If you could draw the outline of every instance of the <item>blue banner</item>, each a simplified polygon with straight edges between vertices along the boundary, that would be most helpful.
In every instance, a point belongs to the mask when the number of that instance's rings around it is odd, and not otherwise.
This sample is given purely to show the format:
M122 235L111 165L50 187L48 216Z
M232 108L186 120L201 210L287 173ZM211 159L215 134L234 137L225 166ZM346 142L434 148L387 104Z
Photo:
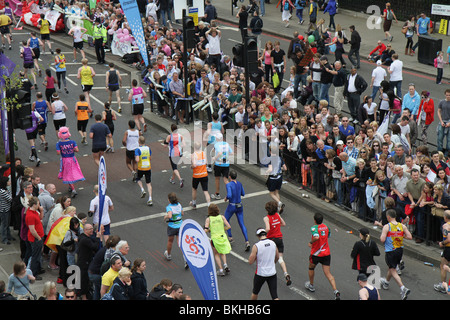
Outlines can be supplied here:
M214 256L210 241L203 229L197 222L191 219L188 219L183 221L179 231L179 246L200 289L205 300L219 300L219 291Z
M106 194L107 184L106 165L105 160L103 156L101 156L99 164L98 179L98 186L99 208L99 215L98 230L101 230L100 229L105 201L105 196Z
M147 49L144 34L141 18L138 6L136 0L120 0L121 8L122 8L127 19L129 25L132 31L132 35L133 35L138 46L142 57L147 67L149 65Z

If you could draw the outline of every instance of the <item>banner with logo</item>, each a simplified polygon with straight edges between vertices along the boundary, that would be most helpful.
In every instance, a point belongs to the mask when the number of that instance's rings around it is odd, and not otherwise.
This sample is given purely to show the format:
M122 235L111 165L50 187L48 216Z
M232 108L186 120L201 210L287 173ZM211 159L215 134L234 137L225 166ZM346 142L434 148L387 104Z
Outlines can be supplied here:
M179 246L190 269L194 277L205 300L219 300L219 291L214 256L210 241L203 229L197 222L191 219L188 219L183 221L179 231Z
M145 38L140 14L138 6L136 0L120 0L121 7L126 17L137 45L139 48L142 57L147 67L149 65L148 56Z
M98 186L99 208L99 217L98 230L100 230L100 227L102 219L103 210L105 202L105 198L107 186L107 182L106 165L103 155L100 159L98 175Z

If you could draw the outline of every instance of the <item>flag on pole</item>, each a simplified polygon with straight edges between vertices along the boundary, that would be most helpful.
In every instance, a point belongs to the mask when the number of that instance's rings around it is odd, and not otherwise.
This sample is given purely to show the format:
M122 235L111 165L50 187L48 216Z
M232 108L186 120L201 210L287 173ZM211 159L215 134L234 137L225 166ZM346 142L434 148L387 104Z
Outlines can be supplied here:
M136 42L143 60L144 60L146 66L149 66L148 56L145 38L143 29L142 22L138 6L136 0L120 0L121 7L127 19L129 25L132 31L132 34Z
M179 246L190 269L194 277L205 300L219 300L219 291L216 272L214 256L210 242L210 241L203 229L197 222L191 219L188 219L183 221L179 231Z
M105 160L103 156L101 156L99 165L98 178L98 186L99 208L99 216L98 229L100 232L100 228L102 220L103 210L105 202L105 198L107 186L107 180L106 165Z

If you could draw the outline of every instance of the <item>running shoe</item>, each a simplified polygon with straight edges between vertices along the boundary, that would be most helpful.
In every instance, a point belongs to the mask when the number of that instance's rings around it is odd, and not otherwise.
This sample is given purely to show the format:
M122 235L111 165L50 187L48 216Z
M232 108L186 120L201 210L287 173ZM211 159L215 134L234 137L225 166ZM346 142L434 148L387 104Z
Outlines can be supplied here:
M32 155L30 155L29 159L32 163L33 162L35 161L35 157Z
M194 209L196 209L197 206L195 205L197 204L192 202L194 201L190 201L189 205Z
M152 200L148 200L147 203L148 206L152 206L153 205L153 201Z
M389 282L386 282L388 281L384 278L380 278L380 283L381 287L385 290L388 290L389 288Z
M146 194L145 190L142 190L141 193L141 198L144 198Z
M437 284L436 284L433 286L435 290L441 293L446 294L447 294L447 292L444 287L441 283Z
M245 245L245 250L247 253L250 249L250 245L248 241L247 241Z
M218 276L223 276L221 277L225 276L225 274L223 270L218 270L217 273Z
M119 105L118 112L119 113L123 112L122 111L122 109Z
M43 76L42 75L42 71L40 68L38 71L39 77Z
M147 125L145 122L143 126L144 126L144 132L148 131L147 130Z
M44 145L44 150L47 151L48 151L48 142L45 142Z
M164 251L164 257L167 258L165 259L169 261L172 260L171 255L169 255L167 250Z
M340 300L340 292L337 290L335 290L334 293L335 296L335 300Z
M286 274L285 277L286 281L286 285L288 286L292 284L292 282L289 274Z
M184 268L185 270L189 269L189 266L187 262L185 260L184 264Z
M64 88L66 94L69 94L69 92L67 88Z
M406 300L411 291L408 288L404 287L402 291L401 289L401 300Z
M175 181L171 178L170 177L169 181L171 184L175 184Z
M399 276L400 274L401 276L402 272L400 268L398 264L396 267L396 271Z
M227 264L224 264L224 270L225 274L229 274L230 273L230 269Z
M314 285L312 285L309 281L305 283L305 288L312 292L315 292L315 288Z
M184 179L181 179L180 182L180 188L183 188L184 184Z
M36 167L39 167L41 163L41 160L38 158L36 158Z
M78 194L76 190L72 190L71 194L73 199L74 198L78 195Z

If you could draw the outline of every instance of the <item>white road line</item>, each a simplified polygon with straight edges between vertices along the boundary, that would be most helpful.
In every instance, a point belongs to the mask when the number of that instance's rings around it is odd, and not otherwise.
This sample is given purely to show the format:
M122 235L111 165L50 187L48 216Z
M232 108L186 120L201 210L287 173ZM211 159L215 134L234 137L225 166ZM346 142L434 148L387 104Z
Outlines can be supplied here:
M241 43L243 42L238 40L232 39L228 39L229 41L237 43Z
M106 75L106 73L96 73L95 77L96 75L96 77L101 76L105 77ZM119 74L123 77L124 76L128 76L130 75L126 73L122 74L123 73ZM76 78L77 74L70 74L67 76L75 76Z
M158 213L142 217L135 218L118 222L112 223L111 222L111 227L117 227L126 225L140 222L157 218L162 217L167 213L165 212L160 212L162 213ZM261 191L252 193L245 195L244 200L246 199L270 193L266 190L263 191ZM200 209L204 207L207 207L207 203L197 204L197 209ZM185 212L196 210L191 207L187 207L182 209ZM224 200L218 200L210 202L216 204L225 203Z

